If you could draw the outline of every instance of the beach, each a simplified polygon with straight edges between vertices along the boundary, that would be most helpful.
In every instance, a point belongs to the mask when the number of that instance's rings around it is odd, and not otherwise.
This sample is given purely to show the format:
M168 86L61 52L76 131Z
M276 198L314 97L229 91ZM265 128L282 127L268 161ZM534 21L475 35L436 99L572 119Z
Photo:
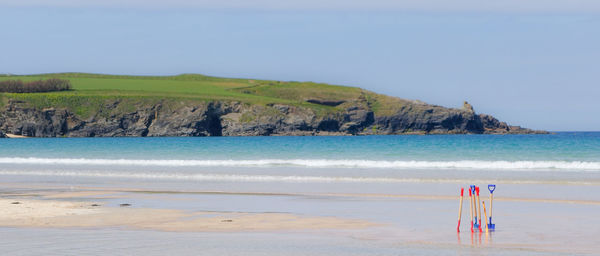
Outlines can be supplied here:
M447 143L449 151L423 151L437 158L446 158L446 162L427 160L427 155L410 155L418 166L404 167L410 162L398 154L381 159L359 159L355 155L381 150L367 144L342 156L355 159L344 161L322 154L320 160L299 160L299 155L310 156L309 151L326 151L332 143L318 144L311 138L257 138L244 141L230 138L207 142L208 138L186 139L56 139L51 143L28 138L24 144L2 144L0 151L13 153L13 157L0 157L0 219L1 247L12 255L56 255L75 254L160 255L414 255L448 254L505 255L523 254L532 255L593 255L600 249L596 242L600 229L597 217L600 212L600 172L595 169L597 153L589 140L578 147L586 150L579 154L553 153L544 147L531 150L534 154L519 160L522 154L505 155L501 148L511 143L494 141L496 156L502 155L503 161L485 159L483 155L465 162L448 155L457 137L400 137L413 145L428 140ZM471 232L469 220L469 197L465 189L460 234L456 232L460 190L473 183L481 187L480 201L485 201L489 215L489 184L495 184L492 219L497 228L492 232ZM228 154L228 160L208 153L193 159L185 153L166 153L171 147L196 148L186 143L199 144L203 150ZM369 140L374 145L395 150L408 144L389 146L390 138L346 138L327 138L340 145ZM287 143L308 149L291 152L289 158L274 154L277 160L258 160L271 151L286 148ZM490 143L488 138L468 137L477 152L479 143ZM46 155L35 156L24 153L34 146ZM249 145L269 144L260 154ZM151 156L163 153L163 158L139 157L140 153ZM552 159L538 159L536 154L551 155ZM72 158L56 157L70 152ZM438 167L453 164L459 167ZM246 146L248 151L237 151ZM472 156L478 153L466 150Z
M230 236L243 240L248 236L272 236L255 255L274 253L269 247L294 241L308 247L314 246L315 242L305 238L322 237L318 242L324 251L312 251L324 255L343 255L348 247L357 246L365 250L385 251L390 255L403 251L419 254L423 250L438 253L450 253L472 251L487 254L510 254L514 253L543 254L593 254L599 249L595 239L599 234L600 226L595 220L600 209L600 199L574 200L567 195L539 198L532 194L521 197L497 197L494 202L494 219L498 228L495 232L471 233L469 229L467 203L463 207L463 222L460 233L456 232L456 212L459 197L430 194L416 194L304 193L284 194L280 193L196 191L155 191L140 189L44 186L26 187L22 184L3 184L0 215L0 229L8 233L36 233L40 230L54 236L65 232L90 236L106 234L130 235L131 246L123 245L123 252L138 253L134 245L151 242L154 236L171 236L173 232L182 237L209 236L215 235L227 240ZM10 234L3 239L2 248L22 247L24 241ZM52 243L57 249L68 248L77 240L62 240ZM221 250L241 255L249 249L242 246ZM572 190L580 187L565 185L550 185L551 190ZM423 187L456 186L456 184L409 184ZM95 243L77 245L101 251ZM583 188L596 193L598 186L588 186ZM188 240L186 247L203 248ZM304 250L297 250L298 256L309 252ZM527 186L532 189L544 188L540 186ZM168 245L169 250L178 250Z
M105 194L113 194L117 191L103 191L99 193L78 193L56 194L63 201L45 200L1 199L0 203L4 206L0 213L0 225L14 227L40 227L49 228L90 227L99 228L120 226L133 229L147 229L161 231L190 232L220 232L301 230L306 229L349 229L364 228L375 225L366 221L347 220L331 217L307 217L288 213L250 212L221 212L199 211L185 211L173 209L128 208L132 204L121 204L117 207L104 207L100 204L80 201L70 201L78 198L85 199L90 199L94 198L103 199ZM124 197L125 200L134 200L134 197ZM45 197L54 198L53 194Z

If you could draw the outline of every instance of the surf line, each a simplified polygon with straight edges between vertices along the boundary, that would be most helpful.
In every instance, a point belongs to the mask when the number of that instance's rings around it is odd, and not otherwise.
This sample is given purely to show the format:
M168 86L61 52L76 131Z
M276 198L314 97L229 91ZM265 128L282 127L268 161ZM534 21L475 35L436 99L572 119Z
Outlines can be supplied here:
M92 170L65 171L59 170L43 170L39 171L21 170L0 170L0 175L31 176L64 177L79 177L102 178L120 178L150 180L181 180L203 182L215 181L228 182L277 182L300 183L419 183L458 184L466 182L467 179L404 178L384 177L364 177L358 176L354 177L342 176L307 176L295 175L291 176L273 175L222 174L198 173L165 172L108 172ZM563 181L541 180L495 180L495 182L506 184L546 184L569 185L600 185L600 182L588 181ZM474 180L470 179L467 181L474 181L479 182L479 180Z
M572 161L498 161L476 160L436 161L413 161L389 160L332 159L265 159L243 160L220 160L166 159L162 160L148 159L98 159L76 158L48 158L26 157L0 157L0 163L5 164L63 165L90 165L147 166L182 167L189 166L213 166L236 167L269 167L286 166L336 168L361 168L434 169L463 169L492 170L535 170L600 171L600 162Z

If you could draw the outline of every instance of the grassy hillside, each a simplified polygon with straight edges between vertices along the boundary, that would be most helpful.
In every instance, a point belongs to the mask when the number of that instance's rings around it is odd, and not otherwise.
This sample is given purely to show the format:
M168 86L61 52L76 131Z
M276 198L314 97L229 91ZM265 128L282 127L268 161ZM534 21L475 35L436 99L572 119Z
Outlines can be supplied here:
M42 93L2 93L0 100L10 98L23 100L37 107L65 107L84 117L99 110L107 100L118 98L126 102L131 102L128 108L135 109L136 104L151 103L167 99L171 99L178 102L226 100L265 105L279 103L301 106L312 108L321 113L334 112L349 105L366 104L378 114L382 115L391 114L408 102L403 100L378 94L354 87L339 86L309 82L289 82L262 80L221 78L192 74L188 74L173 76L132 76L77 73L58 73L22 76L0 76L0 80L16 79L26 81L54 78L69 79L74 89L69 91ZM335 107L318 104L308 103L309 99L337 101L347 102Z

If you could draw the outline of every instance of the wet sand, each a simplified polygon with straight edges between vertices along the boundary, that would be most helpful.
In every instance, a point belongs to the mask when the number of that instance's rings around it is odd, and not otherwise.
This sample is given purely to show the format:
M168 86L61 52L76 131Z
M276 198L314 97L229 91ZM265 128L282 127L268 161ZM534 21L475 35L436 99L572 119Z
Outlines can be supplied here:
M235 249L233 254L241 255L255 246L264 246L264 250L254 255L274 255L267 242L249 243L247 236L270 237L274 244L291 244L308 247L319 245L325 250L314 254L331 255L361 255L360 251L385 255L396 255L400 252L411 254L456 254L466 250L470 253L500 255L525 254L595 254L600 248L595 241L600 235L600 225L595 221L600 211L600 201L594 198L583 200L553 196L539 197L529 194L522 196L497 196L494 201L494 218L498 230L488 233L471 233L468 226L468 197L463 206L462 232L456 233L458 197L431 193L419 194L289 192L173 190L118 187L43 185L4 183L0 195L0 232L27 233L39 230L52 235L72 234L75 241L80 236L109 233L111 238L134 234L130 238L132 244L148 244L150 237L172 236L168 232L182 233L178 239L189 242L180 246L198 247L191 238L200 234L214 240L212 246L231 239L247 246ZM3 244L8 247L22 245L24 241L18 241L18 236L12 236ZM56 241L57 249L69 248L71 242ZM299 249L290 255L315 255ZM564 188L559 186L555 191L578 189L578 185ZM96 242L82 245L90 249L96 249ZM318 243L308 237L322 237ZM346 251L357 246L351 253ZM109 238L96 237L103 241ZM213 253L226 253L220 250Z
M99 203L71 201L37 200L15 198L11 199L0 199L0 226L9 227L62 228L85 227L99 228L120 226L135 229L149 229L163 231L209 232L222 231L232 232L247 231L261 231L272 230L277 231L315 229L349 229L365 228L377 225L366 221L345 219L330 217L302 216L293 214L275 213L209 212L186 212L181 210L165 209L130 208L130 205L123 205L119 207L112 207L104 206ZM68 196L77 196L102 195L97 192L79 192L81 193L62 194L49 196L66 199L73 199Z

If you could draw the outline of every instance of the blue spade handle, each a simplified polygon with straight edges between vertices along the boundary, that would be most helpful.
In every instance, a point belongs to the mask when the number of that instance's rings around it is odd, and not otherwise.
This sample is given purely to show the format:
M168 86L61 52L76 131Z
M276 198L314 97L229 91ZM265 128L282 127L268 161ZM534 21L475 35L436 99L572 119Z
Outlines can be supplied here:
M488 190L489 190L492 195L494 191L496 187L497 186L493 184L489 184L488 186Z

